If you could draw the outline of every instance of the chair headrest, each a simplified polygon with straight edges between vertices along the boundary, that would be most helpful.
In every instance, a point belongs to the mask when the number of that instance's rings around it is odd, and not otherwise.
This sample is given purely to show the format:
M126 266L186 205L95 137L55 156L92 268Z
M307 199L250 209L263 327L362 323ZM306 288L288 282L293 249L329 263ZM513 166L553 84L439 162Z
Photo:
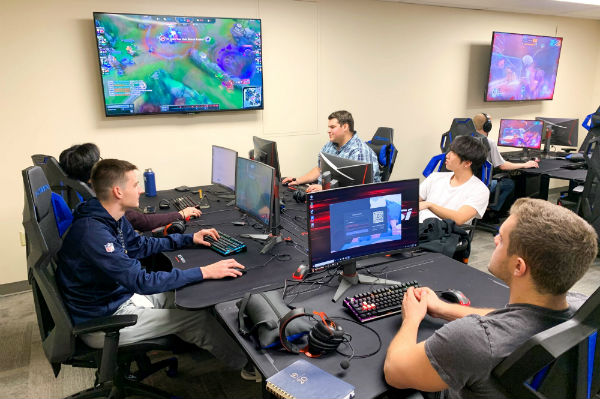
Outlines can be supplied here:
M37 221L39 222L49 214L51 207L51 194L52 194L50 186L41 168L39 167L33 167L27 171L29 183L34 203Z

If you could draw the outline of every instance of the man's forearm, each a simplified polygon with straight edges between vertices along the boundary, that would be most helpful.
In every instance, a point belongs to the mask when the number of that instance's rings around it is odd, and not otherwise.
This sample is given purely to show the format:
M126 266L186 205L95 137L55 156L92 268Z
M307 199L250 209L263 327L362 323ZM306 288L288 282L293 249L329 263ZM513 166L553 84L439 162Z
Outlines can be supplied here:
M386 361L390 360L396 356L401 355L404 350L407 346L411 346L416 344L417 338L418 329L421 321L404 320L402 325L398 332L391 342L387 352Z
M435 312L428 312L433 317L443 319L448 321L452 321L472 314L476 314L484 316L491 312L495 310L491 308L473 308L469 306L462 306L464 305L446 303L442 308Z
M296 179L297 184L302 184L311 183L316 181L320 175L320 169L317 167L312 168L308 173L301 177Z

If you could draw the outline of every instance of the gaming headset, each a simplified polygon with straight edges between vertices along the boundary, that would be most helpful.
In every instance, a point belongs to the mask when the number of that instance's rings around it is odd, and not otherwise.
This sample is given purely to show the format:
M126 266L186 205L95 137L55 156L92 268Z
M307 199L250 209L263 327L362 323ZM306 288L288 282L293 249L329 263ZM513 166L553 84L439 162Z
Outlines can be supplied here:
M487 133L489 133L492 129L492 122L487 114L482 112L482 115L485 116L486 120L482 126L482 130Z
M312 313L304 311L304 308L296 308L291 310L280 319L279 336L283 348L292 353L297 354L301 352L305 353L308 357L318 357L329 352L336 350L341 343L348 340L342 327L331 320L327 316L324 312L313 311ZM301 348L287 339L285 332L287 326L292 320L305 316L311 317L317 320L317 322L310 331L308 335L308 347Z
M171 234L184 234L186 227L186 222L183 220L176 220L171 223L167 224L166 226L162 226L152 230L153 237L165 237Z

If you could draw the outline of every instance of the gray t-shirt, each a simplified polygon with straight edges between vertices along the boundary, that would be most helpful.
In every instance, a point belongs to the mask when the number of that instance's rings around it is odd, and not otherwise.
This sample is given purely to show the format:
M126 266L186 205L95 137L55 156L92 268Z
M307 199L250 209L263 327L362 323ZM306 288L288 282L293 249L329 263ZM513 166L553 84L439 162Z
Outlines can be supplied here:
M495 169L496 168L505 163L505 161L499 151L496 142L487 137L490 149L487 156L487 161L491 163Z
M442 379L449 387L448 398L506 398L491 382L491 373L495 366L533 335L552 327L572 317L579 304L571 305L569 309L562 311L556 311L528 304L509 304L503 309L494 311L485 316L471 315L448 323L434 333L425 343L425 350L430 362Z

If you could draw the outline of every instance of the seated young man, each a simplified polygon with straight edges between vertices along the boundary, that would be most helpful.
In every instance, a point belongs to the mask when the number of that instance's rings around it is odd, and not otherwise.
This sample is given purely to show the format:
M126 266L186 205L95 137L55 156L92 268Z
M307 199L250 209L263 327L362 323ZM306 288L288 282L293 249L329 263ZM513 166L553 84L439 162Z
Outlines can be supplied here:
M83 203L75 210L73 223L58 254L57 281L73 322L77 324L99 317L122 314L135 314L139 317L135 325L120 329L120 345L175 333L182 339L209 351L230 367L240 369L247 363L247 358L208 310L188 311L175 308L173 290L206 279L217 279L240 276L244 266L232 259L223 260L209 265L185 270L174 268L169 272L148 272L142 268L139 259L164 251L169 251L195 244L211 246L204 238L208 235L218 240L218 233L213 229L202 230L194 234L173 234L165 238L152 238L138 235L124 216L126 210L137 207L141 191L137 178L135 166L126 161L108 159L97 162L91 172L91 182L97 196ZM82 336L83 341L94 348L102 347L104 338L101 332ZM256 378L243 372L244 379Z
M80 145L74 145L62 152L59 157L59 164L68 176L81 181L86 184L89 184L92 167L100 160L100 149L93 143L85 143ZM143 232L150 231L158 227L167 225L176 220L185 220L190 217L200 217L201 211L192 207L188 207L179 211L155 214L144 214L138 209L127 209L125 216L136 230Z
M321 152L353 160L373 163L373 182L380 182L379 163L376 155L371 148L360 139L354 129L354 121L351 113L347 111L342 110L331 113L328 118L328 126L329 142L322 147ZM307 188L306 192L312 192L322 190L320 173L321 174L320 165L317 165L306 174L298 178L291 177L287 177L281 181L290 185L294 185L317 182L317 184L312 184Z
M427 218L450 219L454 220L456 224L460 225L471 222L475 218L481 218L487 208L490 193L487 187L474 173L480 169L486 157L486 149L479 139L469 136L459 136L451 144L445 160L446 168L451 172L432 172L419 186L419 222L421 223Z
M502 309L481 309L443 302L430 288L409 288L403 299L402 326L388 348L384 369L386 381L395 388L413 388L430 392L448 389L450 398L505 398L491 380L491 372L501 361L531 337L572 317L576 307L567 302L567 292L585 273L597 255L597 234L589 224L570 210L539 199L522 198L516 201L495 239L496 246L487 270L507 284L510 290L508 304ZM450 321L425 341L417 343L418 327L426 315Z

